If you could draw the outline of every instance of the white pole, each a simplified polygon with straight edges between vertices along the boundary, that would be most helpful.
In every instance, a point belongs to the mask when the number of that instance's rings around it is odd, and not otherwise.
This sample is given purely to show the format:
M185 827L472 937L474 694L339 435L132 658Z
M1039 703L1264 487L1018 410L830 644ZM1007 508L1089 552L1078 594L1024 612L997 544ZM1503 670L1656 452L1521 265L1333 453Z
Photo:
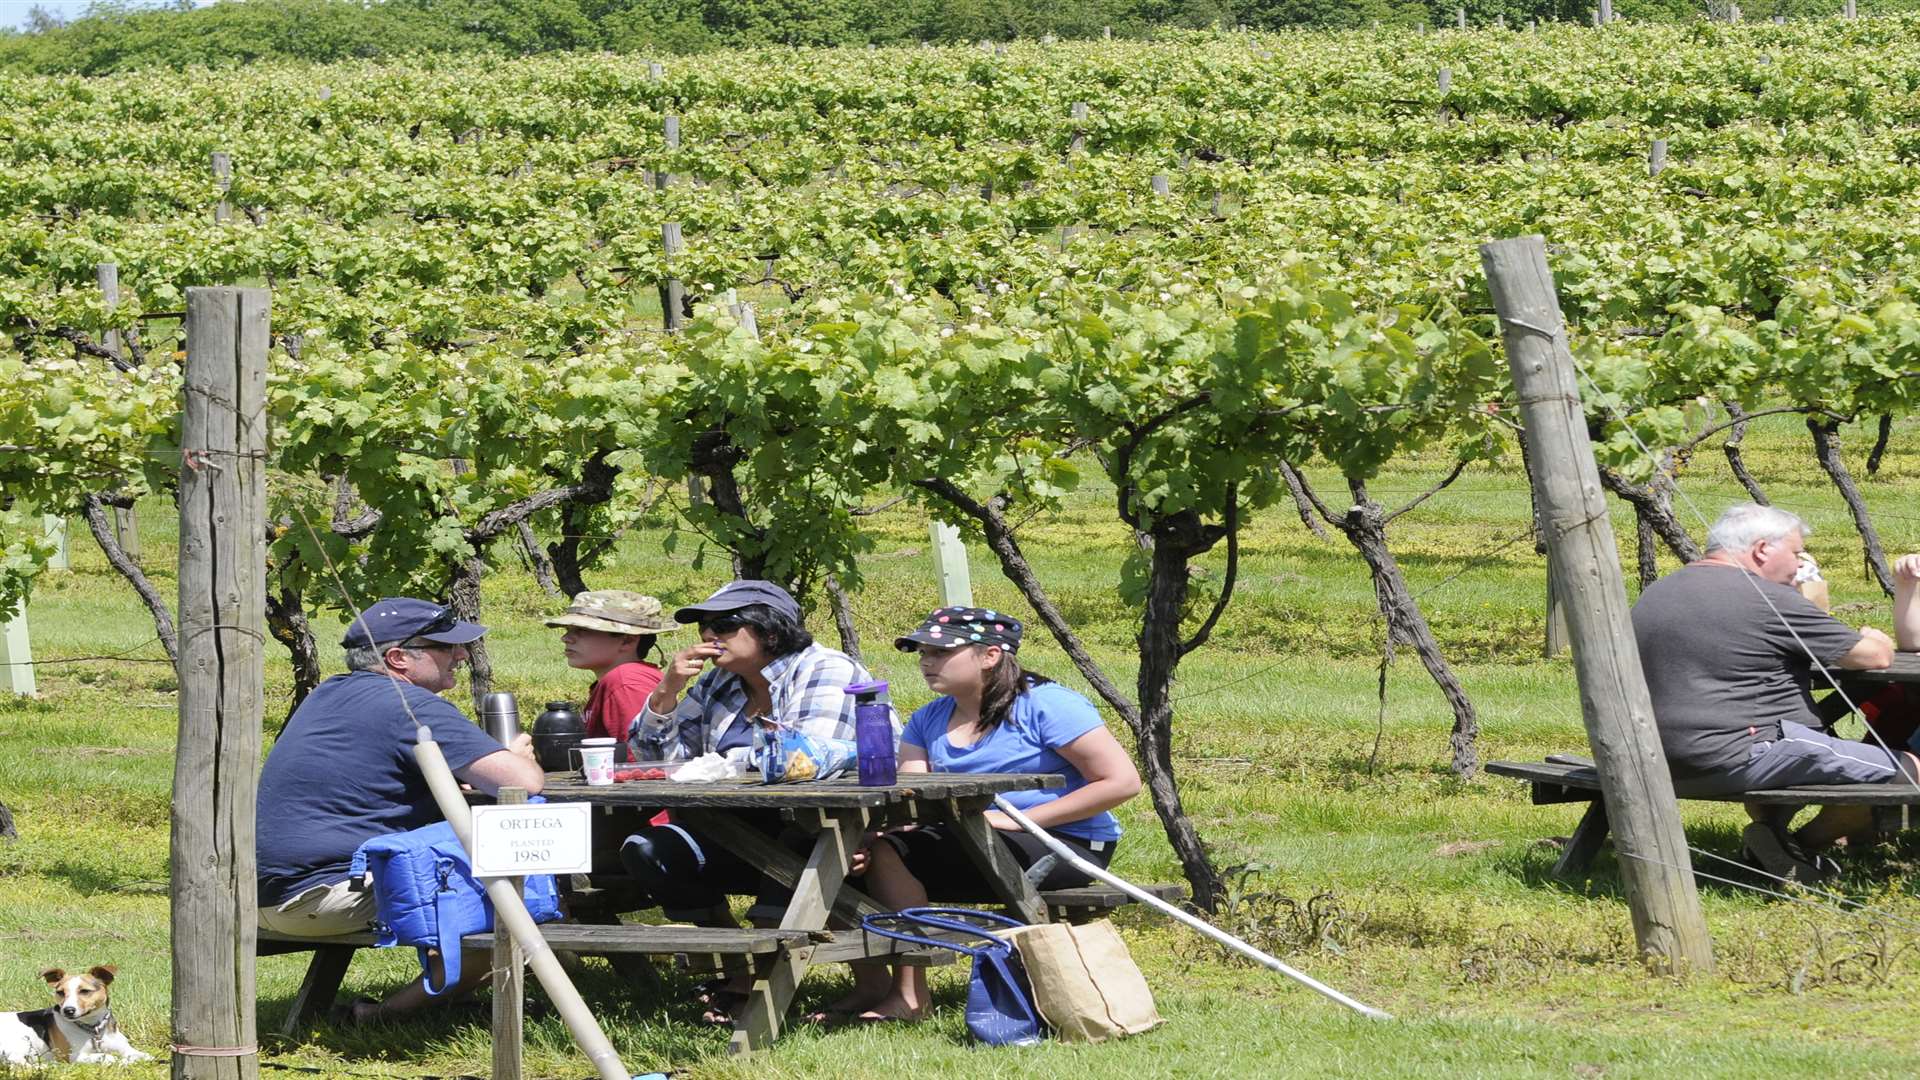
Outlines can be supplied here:
M0 686L15 695L34 696L37 690L25 604L23 600L19 613L0 627Z
M1050 849L1057 856L1084 873L1119 889L1135 899L1167 914L1215 941L1259 963L1288 977L1370 1019L1391 1020L1391 1016L1383 1011L1361 1003L1318 981L1240 939L1088 862L1035 824L1003 796L995 795L995 806Z
M930 522L930 535L936 577L942 606L974 606L966 549L955 526L935 520Z
M601 1080L631 1080L632 1074L627 1071L598 1023L575 988L526 909L520 890L513 879L493 878L486 881L486 891L495 908L497 924L502 924L525 953L526 959L575 1040L595 1066ZM461 843L471 855L473 848L471 812L443 755L427 726L421 724L416 731L415 758L438 805Z
M59 515L43 514L42 519L44 533L47 539L56 546L46 565L48 569L69 569L68 528L66 517Z

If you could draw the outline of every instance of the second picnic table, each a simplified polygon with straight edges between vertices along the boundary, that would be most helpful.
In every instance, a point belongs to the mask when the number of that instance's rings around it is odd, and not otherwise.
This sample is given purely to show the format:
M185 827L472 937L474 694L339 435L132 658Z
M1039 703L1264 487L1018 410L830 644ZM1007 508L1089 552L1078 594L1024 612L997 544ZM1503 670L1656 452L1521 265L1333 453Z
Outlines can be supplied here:
M997 898L1025 922L1046 922L1048 910L1033 886L983 815L997 793L1063 787L1063 778L1054 774L915 773L901 775L893 786L864 787L852 778L767 786L754 777L711 782L633 781L606 786L588 786L573 772L549 774L542 794L550 801L670 811L675 820L698 829L752 863L792 892L777 929L827 937L828 920L836 915L857 925L859 917L887 910L846 882L852 857L868 830L911 824L948 824ZM731 1049L737 1053L766 1047L778 1034L785 1014L820 945L800 945L782 950L755 966L748 1005L736 1015ZM813 836L812 850L804 857L742 820L741 813L774 810Z

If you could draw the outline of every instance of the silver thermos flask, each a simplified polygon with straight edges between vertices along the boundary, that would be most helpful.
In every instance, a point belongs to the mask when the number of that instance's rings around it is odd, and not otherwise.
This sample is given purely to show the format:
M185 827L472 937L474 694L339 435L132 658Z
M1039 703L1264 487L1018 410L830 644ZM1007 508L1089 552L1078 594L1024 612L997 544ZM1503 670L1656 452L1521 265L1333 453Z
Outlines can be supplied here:
M481 712L481 723L491 736L509 748L521 732L519 713L515 696L507 692L490 692L483 698Z

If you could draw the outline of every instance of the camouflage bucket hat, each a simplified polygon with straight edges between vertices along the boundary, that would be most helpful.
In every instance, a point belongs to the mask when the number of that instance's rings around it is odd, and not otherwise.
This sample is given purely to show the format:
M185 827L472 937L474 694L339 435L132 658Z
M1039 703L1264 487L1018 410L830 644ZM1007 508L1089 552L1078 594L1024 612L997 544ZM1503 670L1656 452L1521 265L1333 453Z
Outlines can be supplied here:
M632 635L656 634L677 628L665 616L661 601L654 597L625 590L600 590L578 593L564 614L544 620L548 627L575 627L615 634Z

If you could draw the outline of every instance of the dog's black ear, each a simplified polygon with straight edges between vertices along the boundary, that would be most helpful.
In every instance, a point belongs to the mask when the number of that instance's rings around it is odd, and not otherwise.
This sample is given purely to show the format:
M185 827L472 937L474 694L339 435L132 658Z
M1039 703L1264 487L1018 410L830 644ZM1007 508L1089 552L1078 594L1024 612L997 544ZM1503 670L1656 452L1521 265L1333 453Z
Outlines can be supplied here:
M51 968L41 971L41 977L49 984L57 984L67 976L63 969Z
M117 969L115 965L103 965L91 968L88 973L104 984L110 984L114 979Z

